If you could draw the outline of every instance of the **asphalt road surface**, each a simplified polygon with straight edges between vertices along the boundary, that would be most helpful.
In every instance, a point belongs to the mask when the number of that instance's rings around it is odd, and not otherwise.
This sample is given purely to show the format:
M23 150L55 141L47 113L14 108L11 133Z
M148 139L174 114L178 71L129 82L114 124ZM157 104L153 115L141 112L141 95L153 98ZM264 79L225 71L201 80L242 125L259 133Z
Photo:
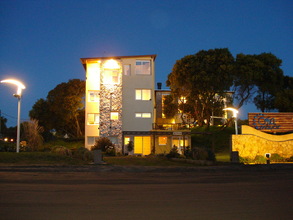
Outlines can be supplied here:
M84 219L96 219L100 220L115 219L135 219L139 220L148 219L244 219L292 219L293 213L293 167L267 167L209 168L181 169L142 168L100 167L96 166L91 168L46 168L42 167L0 168L0 219L6 220L13 219L25 220Z

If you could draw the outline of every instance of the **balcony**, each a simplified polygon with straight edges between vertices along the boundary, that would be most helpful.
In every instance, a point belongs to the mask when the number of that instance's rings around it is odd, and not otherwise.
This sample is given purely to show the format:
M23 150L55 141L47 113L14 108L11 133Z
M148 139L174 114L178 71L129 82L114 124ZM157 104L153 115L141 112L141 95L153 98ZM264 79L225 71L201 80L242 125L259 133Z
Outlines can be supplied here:
M191 126L187 124L177 123L153 123L152 127L154 131L155 130L162 130L166 131L183 130L190 130L190 128Z

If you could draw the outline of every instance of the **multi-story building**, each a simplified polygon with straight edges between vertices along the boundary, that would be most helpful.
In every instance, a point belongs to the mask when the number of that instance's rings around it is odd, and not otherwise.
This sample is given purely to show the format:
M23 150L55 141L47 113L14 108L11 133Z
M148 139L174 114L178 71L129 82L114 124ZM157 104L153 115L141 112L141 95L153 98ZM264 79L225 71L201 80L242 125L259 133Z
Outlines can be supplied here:
M88 149L95 144L95 140L100 137L108 137L115 145L117 150L123 153L127 153L126 145L132 140L134 144L134 154L147 155L153 153L168 153L174 145L180 147L184 147L190 145L190 131L179 128L175 126L174 122L170 122L172 125L165 127L164 126L158 127L158 120L162 121L162 90L155 91L155 63L156 55L142 55L140 56L127 56L107 57L81 58L81 61L86 71L85 130L85 145Z

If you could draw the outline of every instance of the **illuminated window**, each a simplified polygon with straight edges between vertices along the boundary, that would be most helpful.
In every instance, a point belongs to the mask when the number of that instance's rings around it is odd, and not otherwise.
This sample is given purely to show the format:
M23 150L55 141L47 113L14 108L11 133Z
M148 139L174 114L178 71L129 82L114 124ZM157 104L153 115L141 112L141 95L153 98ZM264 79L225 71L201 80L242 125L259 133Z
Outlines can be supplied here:
M130 137L124 137L124 145L130 144L129 143L131 139L130 138Z
M98 102L99 98L99 92L95 91L89 91L88 94L88 101L91 102Z
M137 60L136 63L136 68L135 70L137 75L149 75L151 74L150 65L150 61L148 60Z
M87 124L90 125L95 125L99 124L99 114L97 113L89 113L87 119Z
M158 141L159 139L159 145L167 145L167 137L159 137Z
M119 115L118 112L111 112L111 120L118 120L119 119Z
M135 117L138 118L151 118L151 113L135 113Z
M149 136L135 136L134 139L134 153L136 154L149 155L151 152L151 137Z
M172 144L173 147L174 145L178 147L187 146L188 146L188 140L187 138L183 139L182 137L173 137Z
M104 70L103 77L103 83L106 84L118 84L119 82L119 76L118 78L119 73L118 70Z
M151 98L151 90L149 89L136 89L135 91L136 95L135 93L136 97L136 100L150 100Z
M124 66L124 70L123 74L128 76L131 75L131 65L129 64L125 65Z

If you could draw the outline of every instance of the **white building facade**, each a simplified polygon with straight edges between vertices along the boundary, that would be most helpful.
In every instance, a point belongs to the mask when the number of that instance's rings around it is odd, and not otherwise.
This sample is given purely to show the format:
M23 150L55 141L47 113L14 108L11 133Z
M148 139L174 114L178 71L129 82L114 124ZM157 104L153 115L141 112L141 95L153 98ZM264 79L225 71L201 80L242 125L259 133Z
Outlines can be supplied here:
M102 137L108 137L115 145L117 150L126 154L125 146L132 140L134 144L134 154L149 155L153 150L152 131L152 126L156 117L154 109L155 103L155 63L156 55L142 55L140 56L127 56L107 57L81 58L81 62L85 68L86 74L85 116L85 146L90 149L94 145L97 138Z

